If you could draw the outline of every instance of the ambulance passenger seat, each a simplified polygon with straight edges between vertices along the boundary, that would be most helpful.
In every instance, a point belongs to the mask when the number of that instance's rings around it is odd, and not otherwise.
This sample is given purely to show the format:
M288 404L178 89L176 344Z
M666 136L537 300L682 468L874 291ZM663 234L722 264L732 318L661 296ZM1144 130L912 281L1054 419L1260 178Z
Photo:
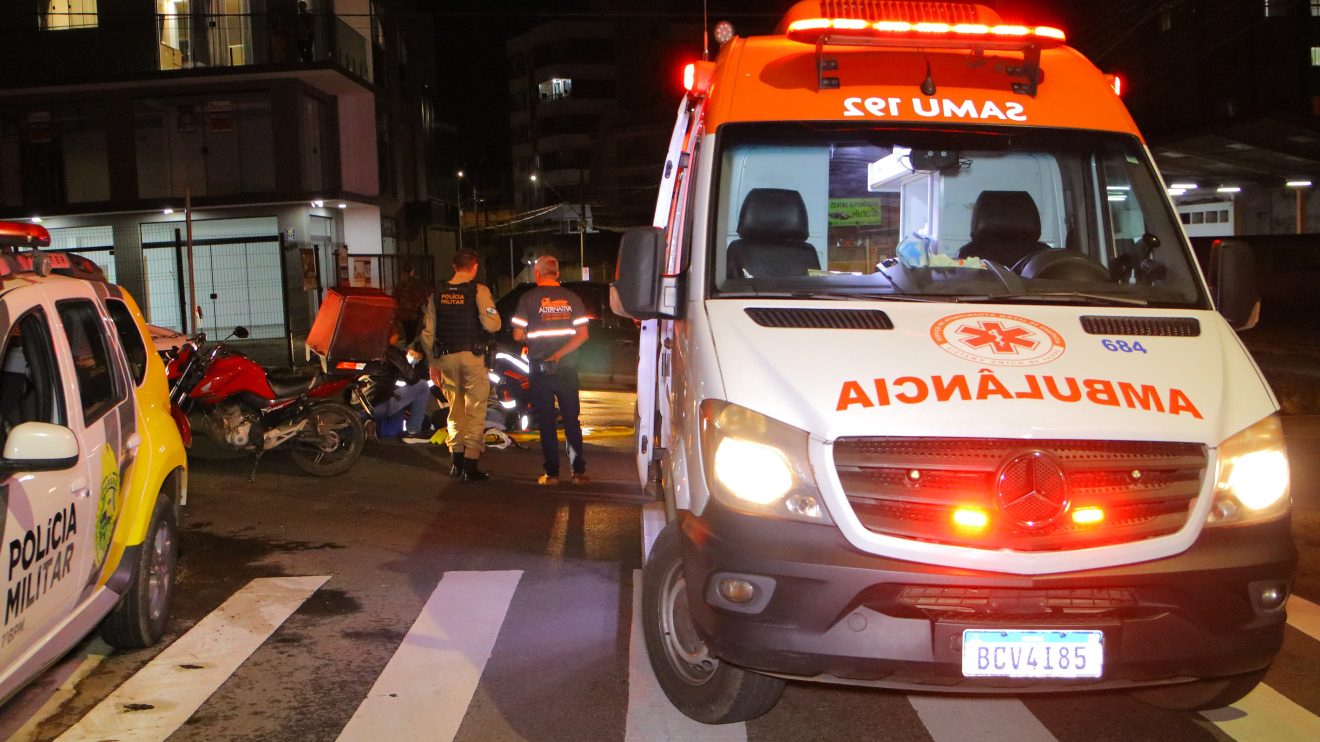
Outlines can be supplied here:
M741 207L737 230L740 238L730 243L727 254L727 276L731 279L806 276L810 270L817 270L820 266L817 250L805 240L809 234L807 212L802 196L795 189L757 188L749 192Z
M979 194L973 207L971 222L971 240L959 250L958 258L978 257L988 259L1011 268L1023 257L1050 247L1039 241L1041 233L1041 223L1038 209L1030 194L1025 191L984 191Z

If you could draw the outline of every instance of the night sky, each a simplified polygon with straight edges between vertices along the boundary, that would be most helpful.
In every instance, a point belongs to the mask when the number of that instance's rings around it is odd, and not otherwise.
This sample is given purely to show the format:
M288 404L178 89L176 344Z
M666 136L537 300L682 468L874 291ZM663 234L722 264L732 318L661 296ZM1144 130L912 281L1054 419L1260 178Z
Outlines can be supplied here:
M485 182L506 182L510 168L507 95L508 71L504 54L504 41L550 20L630 19L642 25L664 18L701 19L701 0L434 0L420 4L436 17L439 109L441 118L456 127L454 162ZM1145 18L1156 4L1146 0L1118 0L1098 3L1075 0L1003 0L994 4L1007 22L1026 22L1062 26L1069 34L1070 42L1086 53L1114 48L1136 19ZM709 0L708 27L719 20L731 20L741 35L770 32L793 0ZM702 39L693 38L689 47L694 59L700 55ZM656 73L678 79L677 70L660 70ZM681 93L675 85L674 99Z

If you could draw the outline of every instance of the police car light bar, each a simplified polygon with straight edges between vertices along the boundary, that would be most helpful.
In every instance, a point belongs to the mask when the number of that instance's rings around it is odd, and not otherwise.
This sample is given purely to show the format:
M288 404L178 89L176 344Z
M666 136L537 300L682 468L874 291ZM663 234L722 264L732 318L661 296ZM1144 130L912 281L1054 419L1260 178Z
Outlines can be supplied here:
M17 245L39 247L44 247L50 245L50 235L46 228L38 224L8 221L0 221L0 245Z
M993 25L966 23L913 22L889 20L872 21L863 19L839 18L811 18L795 20L788 25L786 36L796 41L814 44L832 32L845 32L848 36L890 40L898 42L951 42L958 45L975 44L1012 47L1019 46L1024 42L1037 44L1043 47L1052 47L1062 44L1066 38L1062 30L1047 26Z

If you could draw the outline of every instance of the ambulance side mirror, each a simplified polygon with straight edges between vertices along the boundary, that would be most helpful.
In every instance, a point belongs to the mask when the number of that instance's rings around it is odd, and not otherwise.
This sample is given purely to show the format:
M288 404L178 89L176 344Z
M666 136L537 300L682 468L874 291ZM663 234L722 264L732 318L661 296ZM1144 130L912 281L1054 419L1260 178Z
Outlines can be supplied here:
M1212 245L1210 259L1210 276L1212 293L1218 310L1235 330L1246 330L1254 327L1259 318L1260 302L1254 253L1248 243L1232 240L1218 240Z
M611 283L610 298L611 308L616 314L639 320L647 320L674 316L676 293L675 282L664 277L665 243L664 231L656 227L638 227L624 232L619 249L615 282Z

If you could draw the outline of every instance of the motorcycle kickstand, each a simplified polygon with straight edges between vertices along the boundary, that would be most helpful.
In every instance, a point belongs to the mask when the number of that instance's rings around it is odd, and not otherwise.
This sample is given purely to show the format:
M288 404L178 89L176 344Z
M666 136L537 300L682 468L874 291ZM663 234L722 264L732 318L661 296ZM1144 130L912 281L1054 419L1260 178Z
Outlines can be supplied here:
M260 449L255 452L253 461L248 480L249 484L254 483L255 479L255 475L260 461L264 453L264 449Z

